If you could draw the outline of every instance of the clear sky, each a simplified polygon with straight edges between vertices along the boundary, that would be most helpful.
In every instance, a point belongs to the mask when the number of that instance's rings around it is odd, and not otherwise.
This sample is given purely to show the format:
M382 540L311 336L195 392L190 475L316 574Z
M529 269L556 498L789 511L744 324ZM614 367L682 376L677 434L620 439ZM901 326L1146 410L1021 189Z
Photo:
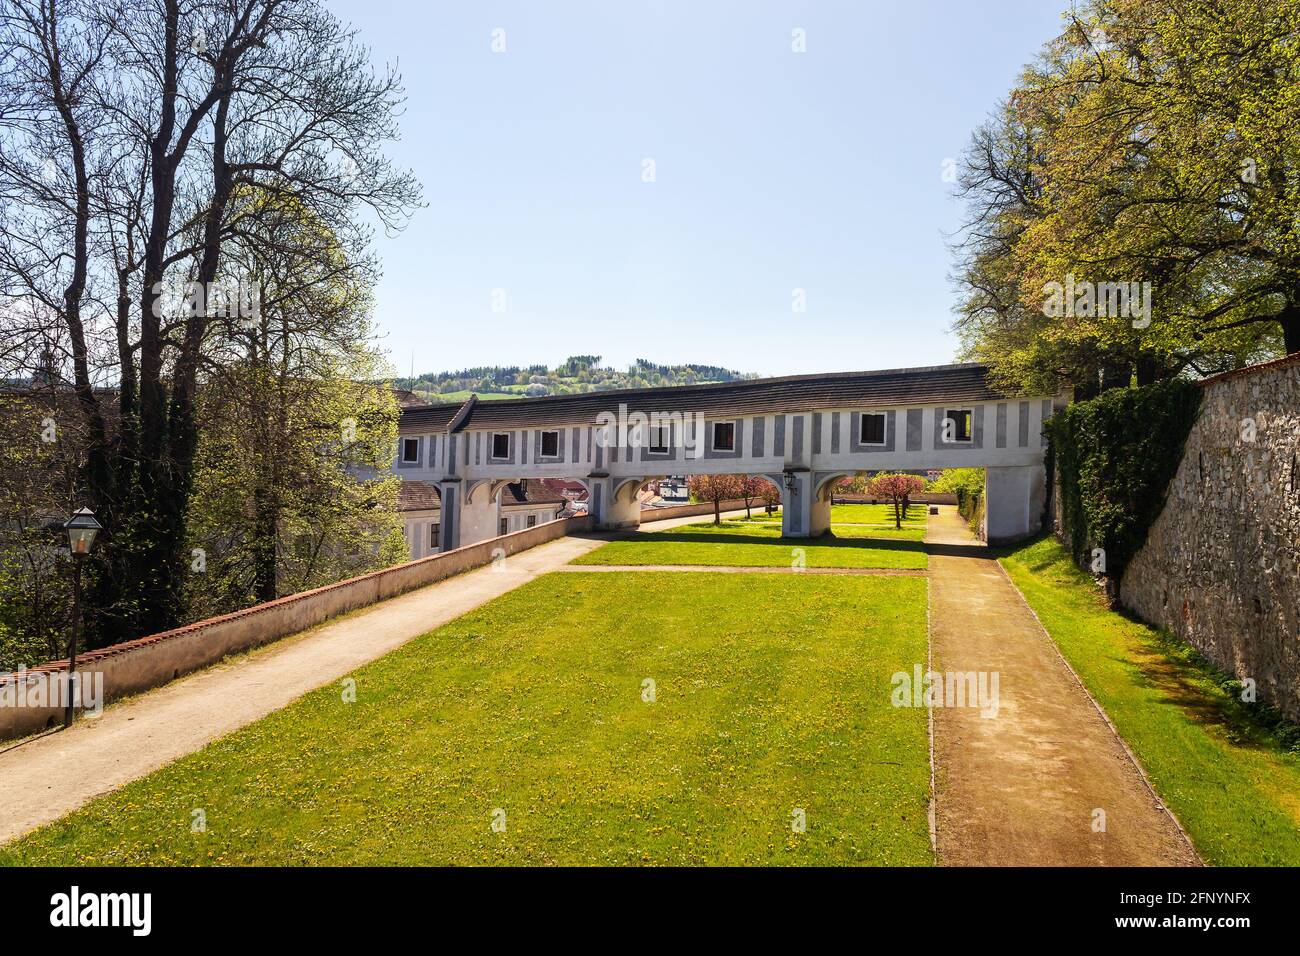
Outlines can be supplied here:
M521 0L331 0L330 7L357 28L377 63L397 63L409 94L402 139L389 152L422 180L426 203L403 234L376 238L385 274L377 292L377 321L396 371L432 371L478 365L555 364L571 354L597 354L619 367L640 356L660 363L701 362L769 375L935 364L953 360L951 262L945 241L962 214L941 172L1043 44L1057 33L1068 0L675 0L668 2ZM791 51L795 29L804 30L806 53ZM795 289L805 289L806 313L793 312Z

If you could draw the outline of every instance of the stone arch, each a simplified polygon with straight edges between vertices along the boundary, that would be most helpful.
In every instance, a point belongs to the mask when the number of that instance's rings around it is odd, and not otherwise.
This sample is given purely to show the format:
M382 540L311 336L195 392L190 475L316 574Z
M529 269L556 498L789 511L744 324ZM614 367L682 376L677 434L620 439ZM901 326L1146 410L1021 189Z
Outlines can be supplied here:
M649 476L617 479L612 487L612 499L618 501L627 488L627 498L629 502L634 501L639 490L649 482L663 479L666 475L653 475Z
M861 472L855 471L839 471L827 473L818 473L816 477L814 500L819 501L830 501L833 493L834 483L843 478L851 477Z
M489 498L494 497L498 489L492 487L495 483L495 479L478 479L465 482L464 501L467 505L475 503L478 490L486 486L489 488Z

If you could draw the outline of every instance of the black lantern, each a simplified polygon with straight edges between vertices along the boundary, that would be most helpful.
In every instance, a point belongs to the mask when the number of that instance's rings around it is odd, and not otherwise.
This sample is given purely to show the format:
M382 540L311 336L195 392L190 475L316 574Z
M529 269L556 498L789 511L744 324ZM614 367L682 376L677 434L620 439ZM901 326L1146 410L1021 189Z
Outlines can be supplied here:
M97 535L102 528L92 512L86 508L81 508L74 513L70 520L65 523L64 527L68 535L71 554L76 558L83 558L89 555Z
M67 533L74 566L74 599L72 629L68 649L68 675L64 719L65 728L70 727L74 719L75 691L77 684L75 679L77 646L79 641L82 621L81 604L81 566L92 550L97 534L103 528L89 509L81 508L63 525Z

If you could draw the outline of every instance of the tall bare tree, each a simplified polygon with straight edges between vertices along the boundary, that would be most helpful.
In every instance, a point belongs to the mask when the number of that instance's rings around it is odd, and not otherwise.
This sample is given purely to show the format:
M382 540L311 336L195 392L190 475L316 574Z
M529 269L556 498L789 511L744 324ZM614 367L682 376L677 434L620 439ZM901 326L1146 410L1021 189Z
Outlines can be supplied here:
M291 199L347 248L364 248L371 223L397 230L419 200L417 183L386 160L381 148L396 136L402 93L395 71L375 71L353 32L315 0L0 0L4 65L0 86L0 282L9 306L0 312L1 338L53 339L62 351L86 426L84 491L106 522L93 632L100 644L164 628L180 620L186 570L186 524L197 443L197 388L221 360L223 327L213 325L212 287L238 279L228 267L225 252L245 234L256 196ZM116 385L112 433L96 382Z

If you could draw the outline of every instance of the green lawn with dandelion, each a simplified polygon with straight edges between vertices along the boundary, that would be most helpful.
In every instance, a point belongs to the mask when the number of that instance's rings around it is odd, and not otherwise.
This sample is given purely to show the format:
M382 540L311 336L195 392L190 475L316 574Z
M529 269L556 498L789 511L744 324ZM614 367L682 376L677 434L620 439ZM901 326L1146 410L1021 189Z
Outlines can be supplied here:
M1107 609L1092 578L1076 567L1055 539L1048 537L1009 551L1001 562L1058 646L1144 767L1158 793L1182 823L1205 861L1217 865L1300 866L1300 730L1265 710L1243 704L1235 694L1237 688L1206 664L1193 648L1171 636Z
M639 532L624 539L613 541L573 561L579 565L680 565L762 567L794 567L800 563L811 568L925 569L929 562L921 540L925 527L896 530L848 525L834 526L830 533L814 538L782 538L780 523L739 520L714 524L710 521L657 532Z
M831 524L860 524L895 528L895 511L892 504L832 504L831 509ZM927 517L927 509L925 505L913 504L908 507L901 521L904 528L925 529Z
M580 573L548 574L354 672L355 701L345 700L345 685L331 685L0 850L0 863L65 865L178 864L930 864L926 711L891 706L891 675L926 660L926 581L915 577ZM192 832L200 810L206 829Z

